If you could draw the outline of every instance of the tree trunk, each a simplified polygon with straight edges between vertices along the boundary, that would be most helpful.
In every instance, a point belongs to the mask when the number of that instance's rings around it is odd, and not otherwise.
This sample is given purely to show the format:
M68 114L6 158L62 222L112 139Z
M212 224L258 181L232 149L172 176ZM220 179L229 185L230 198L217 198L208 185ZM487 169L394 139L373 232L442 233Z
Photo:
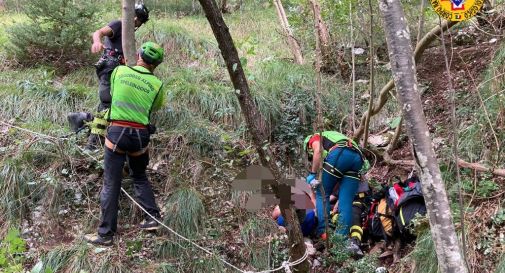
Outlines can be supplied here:
M353 20L352 11L352 1L349 1L349 14L350 28L351 50L352 73L351 71L352 90L351 113L350 117L351 127L353 132L356 131L356 100L355 98L356 92L355 83L356 85L355 74L356 76L355 69L355 56L354 52L355 52L354 48L355 44Z
M239 56L228 28L223 19L215 0L199 0L218 43L221 53L224 59L240 105L246 123L262 165L268 167L272 173L275 179L272 188L276 196L281 199L280 204L281 211L289 227L288 232L288 236L291 247L290 250L291 261L296 260L302 257L305 252L305 246L297 217L295 211L291 205L290 186L282 182L283 175L278 167L274 156L270 149L266 146L269 138L266 132L265 120L258 110L250 93L249 86L239 59ZM309 272L308 261L304 262L296 266L297 272Z
M316 1L318 0L310 0L313 9L316 22L318 31L319 38L321 45L321 50L323 54L323 59L324 57L325 49L328 47L329 43L329 33L327 29L327 27L322 18L320 8L320 4Z
M372 0L368 0L369 6L370 17L369 38L369 54L370 70L369 93L370 97L369 98L369 103L367 112L371 113L373 109L374 93L374 61L375 53L374 55L373 32L373 15ZM363 147L367 147L369 132L370 120L373 115L367 115L365 122L363 143Z
M273 2L276 7L277 14L282 28L284 33L287 37L288 41L288 44L291 50L294 57L296 63L299 64L303 64L304 62L303 57L300 46L298 42L294 37L293 33L289 25L281 0L273 0Z
M464 273L468 272L461 254L458 238L452 220L452 216L444 184L434 150L433 149L419 93L417 91L417 81L414 56L411 44L410 34L400 0L379 0L379 8L383 18L392 72L401 108L405 119L408 136L412 140L415 159L418 171L421 177L423 193L425 197L429 221L431 226L431 231L437 254L439 267L443 273Z
M424 28L425 17L424 13L426 0L421 0L420 15L417 34L416 43L419 43L420 39L421 39Z
M134 19L135 15L134 10L135 0L122 0L122 42L123 52L125 59L127 65L131 66L135 65L136 61L135 47L135 30Z

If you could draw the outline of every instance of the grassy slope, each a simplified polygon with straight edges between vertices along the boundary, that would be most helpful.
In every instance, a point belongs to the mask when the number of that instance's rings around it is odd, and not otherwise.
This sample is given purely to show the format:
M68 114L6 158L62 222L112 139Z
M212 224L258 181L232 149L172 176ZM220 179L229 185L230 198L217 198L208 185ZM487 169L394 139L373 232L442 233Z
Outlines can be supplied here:
M242 235L257 232L269 224L251 224L245 220L253 216L235 208L223 208L222 200L229 200L230 192L226 181L230 181L235 173L225 169L238 169L242 164L256 160L248 151L248 143L244 140L239 109L222 62L214 59L219 53L206 19L200 16L189 16L178 19L161 16L152 20L137 33L138 42L154 39L166 46L169 58L156 72L164 81L169 94L169 105L159 113L160 131L164 132L154 140L153 162L160 163L160 171L152 175L160 204L172 204L166 198L176 188L193 187L202 192L206 207L206 225L199 236L210 236L216 240L200 241L218 250L237 263L252 264L264 269L268 264L257 249L265 249L265 245L245 245L229 240L243 226L253 230L243 230ZM208 268L215 267L216 271L223 270L215 260L203 257L198 262L182 265L177 255L189 258L199 254L187 249L182 252L177 246L165 246L168 240L157 243L152 237L139 234L134 227L139 214L123 199L121 218L125 227L116 252L95 253L77 243L83 231L93 232L98 213L97 194L101 177L92 173L100 173L99 168L77 152L73 141L62 146L41 142L30 144L29 136L11 129L10 136L26 141L14 142L4 137L0 138L3 147L11 146L0 153L1 158L15 157L13 162L2 161L2 167L27 163L25 170L48 197L52 196L49 201L30 204L32 210L39 205L53 209L44 217L74 226L75 230L64 231L60 239L50 237L58 234L58 229L46 233L47 237L38 237L29 256L31 261L35 261L50 249L53 256L46 256L46 263L56 263L65 257L66 253L85 251L86 255L74 255L72 265L77 273L79 269L92 269L94 263L105 272L121 269L134 271L152 263L150 270L160 267L161 272L175 272L172 268L190 268L194 272L208 272ZM247 58L247 72L262 113L269 118L272 131L279 127L287 132L281 140L295 145L304 128L310 127L310 99L306 94L314 91L314 76L310 65L298 67L285 60L290 55L277 29L277 21L273 9L261 10L234 13L225 17L241 54ZM64 76L55 76L49 68L14 69L7 66L2 69L0 75L0 120L16 118L26 127L54 135L66 133L65 118L67 112L94 109L97 102L95 73L92 67L70 72ZM349 92L336 79L324 79L328 115L336 115L336 119L328 121L328 126L337 128L348 109L348 102L343 105L334 102L349 101ZM293 109L307 109L292 115L308 123L289 123L282 119L281 111L289 114ZM11 19L24 20L23 16L2 14L0 20L9 25ZM57 215L64 208L79 216L71 220L65 214ZM193 159L201 157L215 167L202 166ZM86 193L83 201L76 202L73 197L77 192ZM6 42L4 28L0 28L0 45ZM390 111L385 117L395 116L396 106L389 105ZM178 151L178 136L183 136L183 148ZM14 172L22 178L27 174L13 167ZM183 222L192 216L181 215L177 221ZM229 249L230 244L239 249L240 255ZM106 14L101 20L115 18L114 14ZM106 267L101 264L108 259L113 262ZM67 161L65 154L71 154L75 159ZM71 246L63 249L54 247L61 244ZM219 214L224 210L228 212L227 216ZM160 264L168 260L172 265ZM71 176L63 174L70 169ZM302 129L289 131L294 127Z

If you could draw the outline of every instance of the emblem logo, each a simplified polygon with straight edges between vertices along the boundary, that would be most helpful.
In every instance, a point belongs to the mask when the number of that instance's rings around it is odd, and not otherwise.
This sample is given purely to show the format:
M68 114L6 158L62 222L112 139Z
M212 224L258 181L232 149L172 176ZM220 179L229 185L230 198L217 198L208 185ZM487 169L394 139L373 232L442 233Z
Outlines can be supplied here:
M443 18L449 21L461 21L469 19L474 16L481 8L485 0L430 0L432 6L437 14L438 14Z

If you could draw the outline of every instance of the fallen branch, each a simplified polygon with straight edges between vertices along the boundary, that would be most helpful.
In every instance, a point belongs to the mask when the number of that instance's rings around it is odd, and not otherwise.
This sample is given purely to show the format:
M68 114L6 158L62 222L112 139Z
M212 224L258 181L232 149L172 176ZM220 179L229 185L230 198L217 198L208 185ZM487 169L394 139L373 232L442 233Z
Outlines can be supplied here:
M442 30L440 26L436 26L421 39L418 43L415 50L414 55L415 62L418 63L420 60L420 58L424 52L433 41L441 34ZM394 87L394 82L392 78L380 91L379 97L374 106L371 112L371 116L375 115L380 111L387 101L389 97L389 93ZM364 132L365 124L365 120L367 119L368 111L362 115L360 123L360 127L355 131L353 138L356 139L362 138L361 137ZM441 25L444 31L454 26L458 22L450 22L446 21Z
M458 165L465 168L469 168L480 172L489 172L495 175L505 177L505 169L497 169L489 168L481 164L477 163L473 163L467 162L461 159L458 159Z

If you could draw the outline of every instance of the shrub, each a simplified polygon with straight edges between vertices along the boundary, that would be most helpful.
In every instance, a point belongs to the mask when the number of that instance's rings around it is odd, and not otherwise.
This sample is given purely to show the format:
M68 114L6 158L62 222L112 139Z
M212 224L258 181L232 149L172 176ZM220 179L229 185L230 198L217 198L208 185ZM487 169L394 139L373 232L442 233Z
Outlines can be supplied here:
M28 22L15 24L7 30L9 42L6 46L7 52L16 59L19 64L26 66L37 64L53 64L56 68L65 69L81 66L87 63L89 54L87 53L90 42L90 34L95 28L94 16L97 11L93 1L75 1L57 0L51 1L36 0L28 1L23 7L23 11L29 19Z

